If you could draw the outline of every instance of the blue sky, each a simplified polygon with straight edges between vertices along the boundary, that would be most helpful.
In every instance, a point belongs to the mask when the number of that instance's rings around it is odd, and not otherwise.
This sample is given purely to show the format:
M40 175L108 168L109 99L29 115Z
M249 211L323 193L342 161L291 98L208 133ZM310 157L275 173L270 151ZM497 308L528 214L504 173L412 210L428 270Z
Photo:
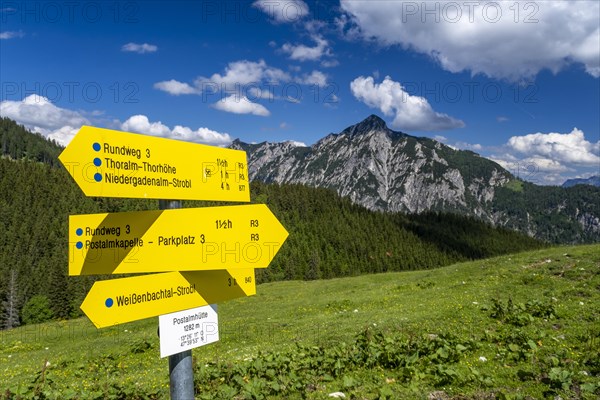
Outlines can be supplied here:
M418 136L429 136L457 148L469 149L495 160L522 177L543 184L560 184L568 177L586 177L600 172L600 3L596 1L482 1L466 2L260 0L256 1L61 1L29 2L0 0L0 113L64 144L85 124L224 146L236 138L249 142L292 140L310 145L331 132L338 132L373 113L383 117L391 128Z

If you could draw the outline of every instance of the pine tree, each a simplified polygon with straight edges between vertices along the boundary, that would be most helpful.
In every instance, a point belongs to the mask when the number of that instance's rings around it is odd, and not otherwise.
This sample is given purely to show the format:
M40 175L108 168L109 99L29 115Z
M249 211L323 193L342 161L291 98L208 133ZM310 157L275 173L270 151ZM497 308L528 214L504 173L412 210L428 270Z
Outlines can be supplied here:
M72 295L68 289L68 283L67 279L69 278L66 274L65 267L56 266L51 270L50 277L50 281L48 298L50 302L50 306L54 317L58 319L68 319L73 312L71 297Z
M316 280L321 278L321 273L320 266L321 262L319 254L317 250L313 250L308 264L308 269L306 273L305 280Z

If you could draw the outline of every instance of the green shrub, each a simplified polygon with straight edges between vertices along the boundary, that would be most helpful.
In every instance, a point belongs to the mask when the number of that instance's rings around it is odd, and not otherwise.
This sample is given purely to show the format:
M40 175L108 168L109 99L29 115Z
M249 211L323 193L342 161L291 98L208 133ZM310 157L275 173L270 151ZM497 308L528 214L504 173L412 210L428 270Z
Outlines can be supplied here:
M50 307L50 303L47 297L42 295L35 295L28 300L25 304L22 310L22 320L24 324L29 324L42 323L48 321L52 319L53 315L52 311Z

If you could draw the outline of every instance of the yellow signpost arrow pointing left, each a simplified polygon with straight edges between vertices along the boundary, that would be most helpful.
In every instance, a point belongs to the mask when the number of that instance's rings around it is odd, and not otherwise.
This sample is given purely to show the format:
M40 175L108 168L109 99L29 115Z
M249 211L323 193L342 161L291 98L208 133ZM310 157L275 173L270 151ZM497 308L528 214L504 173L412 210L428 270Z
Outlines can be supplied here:
M59 157L60 160L86 196L194 200L236 201L250 202L250 193L246 156L244 151L223 148L87 126L83 126Z
M233 206L194 208L83 215L72 215L69 219L69 275L77 275L158 272L248 268L267 268L289 234L265 204Z
M139 276L95 282L82 304L81 308L97 328L101 328L188 309L216 303L240 297L254 295L256 291L254 270L250 268L243 269L183 272L173 272Z

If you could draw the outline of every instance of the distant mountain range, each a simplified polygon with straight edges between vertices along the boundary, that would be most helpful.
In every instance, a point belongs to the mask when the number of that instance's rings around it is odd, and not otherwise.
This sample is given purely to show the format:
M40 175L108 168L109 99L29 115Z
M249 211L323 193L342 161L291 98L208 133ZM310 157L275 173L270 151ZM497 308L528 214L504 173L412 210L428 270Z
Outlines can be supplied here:
M537 238L553 242L587 242L600 240L600 189L590 186L579 185L569 188L538 186L518 179L498 164L473 152L455 149L429 138L412 136L389 129L383 120L374 114L336 134L329 134L310 147L302 147L293 142L248 144L237 140L230 147L247 151L250 178L269 183L296 183L332 189L355 202L373 210L395 212L421 213L427 211L453 212L477 217L495 225L515 229Z
M292 142L251 144L235 141L231 147L247 150L251 179L271 183L294 183L331 189L355 203L377 211L417 213L440 211L472 216L495 225L519 231L532 237L556 243L600 242L600 188L589 185L576 185L568 188L536 185L520 180L497 164L470 151L457 150L429 138L419 138L389 129L381 118L371 115L363 121L336 134L328 135L310 147L298 146ZM36 134L32 134L8 118L0 118L0 149L6 158L32 160L59 167L57 156L62 147Z
M569 179L563 183L562 187L566 188L581 184L594 186L599 187L600 187L600 176L594 176L587 178L583 178Z

